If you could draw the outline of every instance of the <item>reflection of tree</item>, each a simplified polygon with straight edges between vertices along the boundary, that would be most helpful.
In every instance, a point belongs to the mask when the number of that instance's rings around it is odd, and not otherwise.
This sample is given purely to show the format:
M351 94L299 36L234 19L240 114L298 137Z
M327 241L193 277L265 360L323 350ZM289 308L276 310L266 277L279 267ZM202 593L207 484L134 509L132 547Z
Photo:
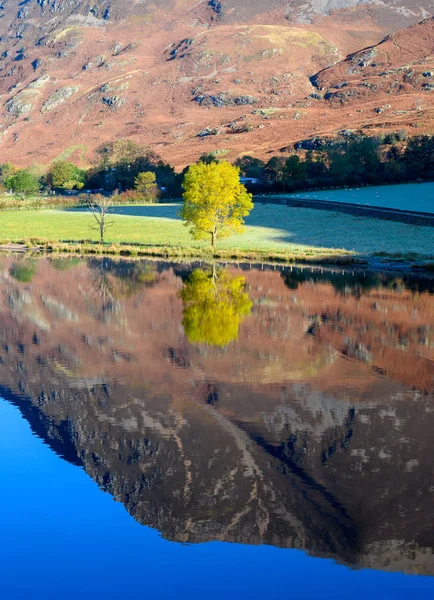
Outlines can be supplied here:
M183 314L183 327L188 340L193 343L204 343L210 345L225 346L238 337L239 326L243 319L250 314L252 303L248 295L245 291L245 278L241 276L235 276L226 270L219 270L214 269L207 271L200 269L193 271L181 292L184 307Z
M16 280L23 283L30 283L35 275L37 269L36 260L25 260L13 264L10 270L10 275Z
M136 262L122 262L117 264L110 272L113 277L113 283L114 293L120 298L128 298L134 296L144 288L155 285L157 273L154 266L148 263Z
M327 271L311 271L307 268L303 269L294 269L290 271L284 271L281 275L287 287L292 290L296 290L302 284L306 282L313 283L327 283L333 286L337 293L343 296L352 295L358 298L372 290L382 288L399 290L405 287L412 290L412 280L407 281L401 275L397 276L392 276L379 272L343 272L335 273Z
M120 306L113 294L112 285L109 276L109 271L107 267L107 261L104 259L97 262L94 266L94 276L92 284L92 288L95 296L101 301L103 315L106 316L106 313L112 313L116 314L120 312Z
M103 295L118 299L128 298L133 296L139 292L145 287L150 287L154 285L156 281L156 271L154 265L145 262L123 261L116 261L106 258L102 260L92 259L88 264L97 274L96 283L95 287L99 290L99 296L103 291Z

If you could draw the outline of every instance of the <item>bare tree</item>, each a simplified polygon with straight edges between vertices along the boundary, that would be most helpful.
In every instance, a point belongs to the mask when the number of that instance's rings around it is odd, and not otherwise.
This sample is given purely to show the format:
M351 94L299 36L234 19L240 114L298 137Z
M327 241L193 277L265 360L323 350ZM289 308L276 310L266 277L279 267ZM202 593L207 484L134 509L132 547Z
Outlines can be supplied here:
M105 196L101 194L88 195L88 207L96 222L96 224L92 226L92 229L97 230L100 235L100 241L102 245L104 242L104 237L106 230L114 224L113 220L110 216L109 210L113 203L113 200L111 196Z

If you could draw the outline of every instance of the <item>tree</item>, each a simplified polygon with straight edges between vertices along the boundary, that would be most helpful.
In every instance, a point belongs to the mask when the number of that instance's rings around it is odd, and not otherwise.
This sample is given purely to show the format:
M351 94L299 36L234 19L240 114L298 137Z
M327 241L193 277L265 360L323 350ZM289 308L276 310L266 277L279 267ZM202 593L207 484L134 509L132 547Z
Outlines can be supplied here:
M135 188L140 194L145 202L155 202L158 196L158 187L156 181L156 174L152 172L148 171L139 173L135 178L134 182L135 184Z
M219 160L213 152L208 152L210 153L205 153L200 156L198 162L202 162L206 164L216 163L220 162Z
M185 225L189 227L194 239L211 239L211 246L215 251L217 239L229 236L234 233L243 231L244 217L249 214L253 207L252 196L239 181L239 169L224 160L223 162L210 164L200 163L190 166L184 178L183 208L180 213Z
M12 190L16 194L28 195L32 194L39 193L40 189L40 184L38 178L27 170L19 170L17 173L6 179L5 184L7 188Z
M286 161L283 157L279 157L275 156L270 159L266 165L264 170L264 174L267 181L270 185L274 185L277 183L282 183L285 179L285 169Z
M224 347L237 338L240 324L251 313L252 303L248 295L245 291L245 278L241 276L236 276L224 269L217 271L215 267L211 270L196 269L192 272L181 292L181 296L183 303L183 329L190 343L202 343Z
M309 149L306 153L305 160L304 162L306 173L307 178L316 182L322 178L327 175L327 167L326 163L327 159L327 151L322 149L314 151Z
M291 181L298 182L298 183L306 179L307 174L307 170L306 165L301 159L298 155L292 155L287 158L285 165L285 177Z
M18 168L16 167L11 163L4 163L0 165L0 181L6 185L6 181L18 172Z
M90 189L94 189L102 187L107 190L118 189L122 191L134 188L134 181L139 173L150 171L155 173L161 186L168 188L176 195L180 193L179 177L171 166L162 161L160 157L151 149L142 147L127 139L122 139L100 146L96 151L101 158L100 164L88 172L87 184Z
M378 175L381 169L381 162L379 154L380 141L376 138L370 137L361 137L350 141L346 147L345 154L351 166L351 174L356 184L359 180L364 183L376 183Z
M53 163L52 164L47 174L47 182L51 187L56 188L64 187L68 182L70 182L76 178L76 168L71 162L65 161L60 160Z
M425 135L412 138L409 142L402 157L406 168L407 176L414 178L434 178L434 136Z
M247 155L239 158L234 162L235 166L239 167L241 174L245 177L252 178L261 179L264 173L265 163L261 159L257 158Z
M101 245L104 243L104 237L106 230L114 224L112 218L111 220L109 210L113 203L112 196L105 196L101 194L88 195L88 207L97 224L91 227L99 232Z
M146 150L131 140L122 138L109 143L104 144L97 148L96 152L101 158L103 165L112 167L121 164L130 164L139 158L144 156L146 154Z

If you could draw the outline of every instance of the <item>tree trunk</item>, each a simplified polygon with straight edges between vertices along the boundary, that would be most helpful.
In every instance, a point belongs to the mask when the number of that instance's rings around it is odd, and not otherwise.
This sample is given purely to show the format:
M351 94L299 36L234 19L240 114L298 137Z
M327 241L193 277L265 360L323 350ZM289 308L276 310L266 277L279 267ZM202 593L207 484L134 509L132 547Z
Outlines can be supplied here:
M216 249L216 233L214 232L213 231L211 235L212 237L212 248L214 252Z

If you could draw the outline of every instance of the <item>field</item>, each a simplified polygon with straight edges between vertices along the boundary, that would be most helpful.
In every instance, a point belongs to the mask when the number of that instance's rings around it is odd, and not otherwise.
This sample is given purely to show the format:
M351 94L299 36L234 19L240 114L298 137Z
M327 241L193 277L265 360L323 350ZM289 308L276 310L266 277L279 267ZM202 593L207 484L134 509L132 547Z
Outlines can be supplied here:
M432 256L434 252L434 228L424 227L302 208L290 208L285 206L261 204L256 206L247 220L245 233L219 242L218 249L259 252L320 254L335 253L339 250L367 254L378 252L389 254L406 254L413 253L424 256ZM192 240L188 230L177 217L180 204L119 207L113 209L113 226L107 231L106 242L182 248L206 249L208 242ZM98 240L97 232L91 229L93 222L91 215L82 210L30 210L26 211L2 211L0 221L0 237L2 241L22 241L36 238L56 242L63 241Z
M322 191L302 192L294 194L283 194L289 197L296 198L308 198L356 204L394 208L401 210L408 210L434 213L434 182L417 183L394 185L374 186L359 188L327 190Z

